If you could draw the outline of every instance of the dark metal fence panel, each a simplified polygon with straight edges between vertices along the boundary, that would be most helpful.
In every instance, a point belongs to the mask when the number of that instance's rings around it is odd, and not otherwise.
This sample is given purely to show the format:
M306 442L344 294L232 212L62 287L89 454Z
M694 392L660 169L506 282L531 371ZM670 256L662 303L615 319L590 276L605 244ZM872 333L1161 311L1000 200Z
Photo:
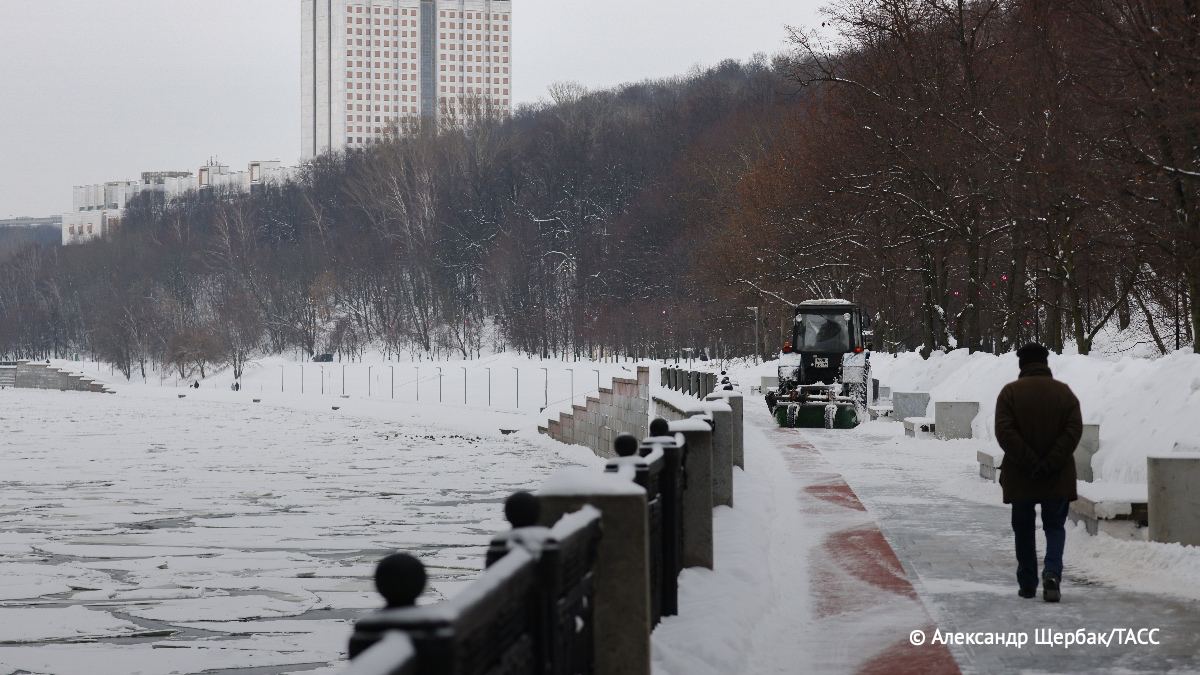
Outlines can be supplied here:
M548 598L546 617L548 621L549 675L591 675L594 662L594 572L601 534L599 511L590 510L585 514L572 520L564 517L554 529L552 542L543 552L540 563L546 571Z
M601 534L599 511L588 507L561 518L554 528L520 527L492 542L487 567L479 579L449 601L427 607L403 607L388 609L359 620L350 644L351 675L375 675L387 672L376 665L384 662L377 649L392 635L403 634L412 650L412 670L395 671L397 675L591 675L594 661L594 572ZM371 655L371 668L359 670L359 659ZM419 563L409 557L418 575L424 575ZM420 589L411 589L411 597L401 603L415 599Z
M350 644L350 656L354 658L378 642L390 631L404 631L415 648L420 673L437 673L447 675L536 675L541 672L533 633L537 615L537 582L535 561L525 550L515 550L484 572L477 581L450 600L435 606L388 609L359 620Z

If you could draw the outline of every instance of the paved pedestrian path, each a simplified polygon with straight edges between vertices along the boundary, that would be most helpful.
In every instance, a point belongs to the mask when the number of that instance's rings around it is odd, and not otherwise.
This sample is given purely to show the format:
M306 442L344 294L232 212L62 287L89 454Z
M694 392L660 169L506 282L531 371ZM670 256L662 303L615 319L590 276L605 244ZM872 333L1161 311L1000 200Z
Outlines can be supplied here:
M946 647L913 647L908 640L911 630L931 631L935 625L909 578L908 573L884 537L874 517L817 448L800 431L775 429L766 436L779 447L793 482L808 542L809 594L814 601L811 628L805 636L797 636L799 652L804 654L803 669L796 660L777 672L885 674L939 674L960 672Z
M1026 631L1030 643L1021 648L996 645L953 645L948 650L963 673L1053 672L1058 673L1200 673L1200 602L1124 590L1091 581L1073 569L1068 545L1062 603L1053 604L1017 597L1008 507L987 501L996 488L976 477L973 484L969 463L962 460L966 445L904 439L892 425L874 424L856 431L778 430L780 447L806 493L832 505L866 509L857 530L839 530L827 550L833 589L840 588L838 567L869 581L877 603L871 613L896 604L897 598L914 595L931 618L928 625L890 621L891 632L873 625L871 634L894 645L876 656L859 672L902 672L921 659L927 659L934 673L953 669L943 658L945 647L902 648L910 630L998 633ZM1159 645L1055 646L1034 644L1035 630L1111 632L1115 629L1156 629ZM830 595L831 606L850 611L836 592ZM817 466L830 473L823 483L814 480ZM946 467L952 464L964 468L948 480ZM847 624L846 638L853 638L859 627ZM830 513L814 511L815 517L828 517ZM1039 537L1039 553L1044 552L1044 541Z

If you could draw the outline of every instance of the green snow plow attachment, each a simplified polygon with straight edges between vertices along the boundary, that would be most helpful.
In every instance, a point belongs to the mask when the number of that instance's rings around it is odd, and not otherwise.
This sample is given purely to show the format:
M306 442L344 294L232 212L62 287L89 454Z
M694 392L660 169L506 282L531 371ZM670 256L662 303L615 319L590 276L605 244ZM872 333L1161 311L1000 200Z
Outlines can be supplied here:
M821 397L813 397L802 403L794 401L781 401L774 407L774 415L779 426L789 428L808 428L853 429L859 424L859 409L855 402L839 396L834 402Z
M781 427L802 428L851 429L864 420L870 384L869 344L864 344L864 335L870 336L871 330L864 330L864 317L858 307L845 300L815 300L801 303L796 309L792 340L784 345L778 369L778 388L766 391L766 403Z

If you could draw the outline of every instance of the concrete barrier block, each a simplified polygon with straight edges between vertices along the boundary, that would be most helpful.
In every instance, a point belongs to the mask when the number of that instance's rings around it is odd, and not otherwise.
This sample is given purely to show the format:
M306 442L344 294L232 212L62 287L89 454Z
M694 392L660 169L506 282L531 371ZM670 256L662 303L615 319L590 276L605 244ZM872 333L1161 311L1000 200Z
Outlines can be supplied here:
M1100 445L1099 434L1100 426L1096 424L1084 424L1083 433L1074 453L1074 459L1076 467L1077 479L1086 482L1090 482L1094 480L1092 464L1092 459L1099 450Z
M894 416L901 421L911 417L926 417L930 395L925 392L894 392L892 397Z
M980 404L976 402L960 402L940 401L934 403L935 411L935 424L937 437L943 440L969 439L973 437L972 424L979 412Z
M729 404L732 412L732 461L735 466L745 469L744 444L744 398L740 392L724 390L717 390L706 396L707 400L722 400Z
M713 460L713 499L715 505L733 506L733 473L732 408L724 401L710 401L700 406L700 411L711 416L714 422L712 446Z
M712 569L714 565L713 540L713 482L712 429L707 422L700 418L671 421L668 426L672 433L684 434L687 451L686 458L687 481L683 493L683 547L682 558L684 567L701 567Z
M561 517L588 504L599 509L604 536L600 540L594 576L595 603L593 617L595 641L595 675L649 675L651 671L650 568L648 549L649 528L645 492L641 487L615 474L606 474L580 467L573 467L554 474L538 493L541 524L550 528Z
M1166 543L1177 543L1188 546L1200 546L1200 490L1196 490L1200 482L1200 452L1176 452L1147 456L1147 488L1149 529L1148 536L1151 541Z

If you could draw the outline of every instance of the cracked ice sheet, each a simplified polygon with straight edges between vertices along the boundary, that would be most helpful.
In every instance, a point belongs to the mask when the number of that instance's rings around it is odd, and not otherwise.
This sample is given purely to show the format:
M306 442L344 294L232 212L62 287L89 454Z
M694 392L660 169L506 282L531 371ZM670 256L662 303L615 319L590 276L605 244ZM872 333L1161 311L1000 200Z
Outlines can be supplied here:
M238 668L278 666L331 662L342 658L346 639L334 640L334 630L330 627L328 636L320 637L322 633L256 635L248 638L184 640L172 640L122 645L82 645L72 644L31 647L0 647L0 672L23 671L40 674L67 675L160 675L168 673L188 673Z
M314 608L319 603L315 595L293 601L265 595L222 595L197 598L163 600L152 605L128 607L124 611L131 616L169 622L204 621L237 621L275 617L298 616Z
M111 615L106 612L90 610L80 606L63 608L0 608L0 624L4 629L0 636L0 644L30 642L58 639L79 639L91 637L116 636L140 631L139 626Z
M397 404L380 404L365 417L306 410L298 406L254 407L246 401L208 401L159 397L156 386L105 397L40 391L0 392L0 455L4 460L0 522L0 582L17 608L47 594L124 614L215 626L253 616L280 617L325 607L346 612L368 611L381 605L371 581L376 560L401 548L420 556L429 567L429 588L421 604L447 597L480 572L488 539L505 526L500 502L515 489L533 489L554 469L575 462L562 446L531 433L514 436L459 434L429 428ZM182 671L279 664L279 659L211 660L192 655ZM49 652L17 651L21 659L46 658L40 672L59 672ZM327 656L312 652L284 662L297 665L326 662ZM146 672L167 672L171 664L154 654ZM15 564L28 565L8 580L2 575ZM344 632L328 649L339 653L345 642ZM261 642L238 647L240 653L252 653ZM138 666L113 668L124 673Z
M88 588L109 588L117 585L109 576L101 572L70 564L34 564L30 562L10 562L8 556L0 554L0 600L34 599L44 596L69 592L73 589ZM5 627L4 623L0 620L0 628ZM5 633L0 630L0 637Z

